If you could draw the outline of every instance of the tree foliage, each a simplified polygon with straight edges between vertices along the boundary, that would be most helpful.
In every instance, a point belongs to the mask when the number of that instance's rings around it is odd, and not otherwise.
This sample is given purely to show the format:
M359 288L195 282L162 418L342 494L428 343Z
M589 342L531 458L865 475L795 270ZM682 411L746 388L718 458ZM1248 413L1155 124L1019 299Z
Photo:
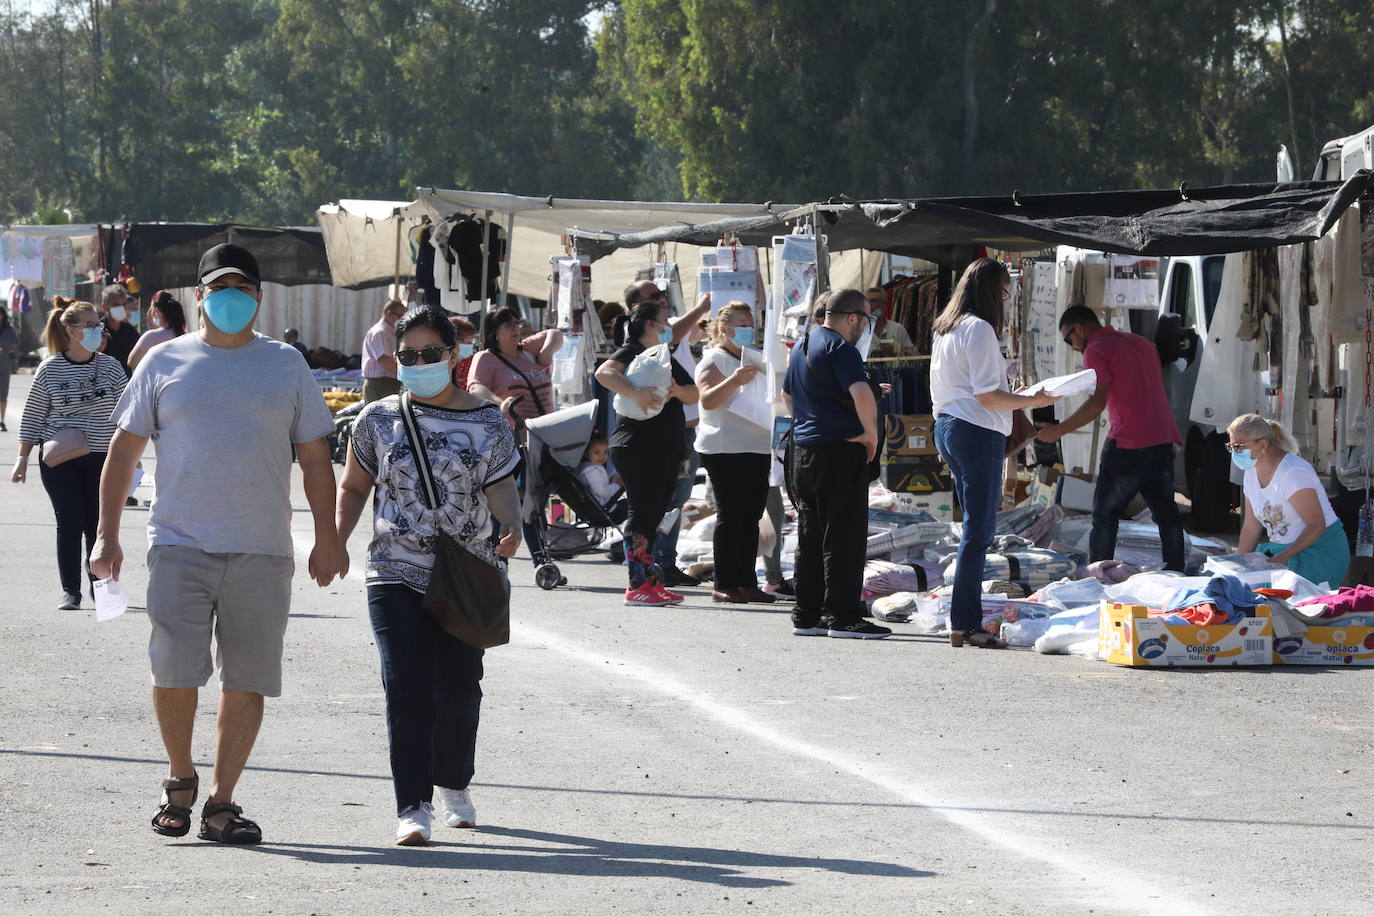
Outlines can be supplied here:
M57 0L38 15L13 0L0 2L0 221L46 218L65 209L76 219L229 219L272 224L308 223L317 204L346 197L410 198L416 186L455 186L538 195L716 200L790 200L1044 191L1272 180L1276 144L1286 143L1307 176L1323 143L1374 123L1374 89L1365 77L1374 59L1367 0L964 0L620 0Z

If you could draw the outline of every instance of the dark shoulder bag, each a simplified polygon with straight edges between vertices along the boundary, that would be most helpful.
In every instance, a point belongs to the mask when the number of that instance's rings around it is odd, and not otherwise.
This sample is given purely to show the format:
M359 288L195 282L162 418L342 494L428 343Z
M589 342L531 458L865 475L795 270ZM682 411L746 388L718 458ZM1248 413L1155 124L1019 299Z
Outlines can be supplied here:
M809 357L809 332L802 338L802 348L805 365L811 377L837 401L844 407L858 415L857 406L851 396L838 390L835 384L829 382L814 369ZM868 464L868 482L877 481L881 473L881 457L886 438L880 434L873 458ZM884 422L881 417L874 418L880 431ZM873 388L873 383L869 380L868 384ZM873 393L877 401L877 392Z
M414 454L424 502L429 510L436 513L435 525L437 532L434 563L422 606L445 631L457 639L475 648L483 649L509 643L509 595L504 574L469 551L441 527L437 512L439 507L438 492L410 397L407 391L401 398L401 416L408 440Z

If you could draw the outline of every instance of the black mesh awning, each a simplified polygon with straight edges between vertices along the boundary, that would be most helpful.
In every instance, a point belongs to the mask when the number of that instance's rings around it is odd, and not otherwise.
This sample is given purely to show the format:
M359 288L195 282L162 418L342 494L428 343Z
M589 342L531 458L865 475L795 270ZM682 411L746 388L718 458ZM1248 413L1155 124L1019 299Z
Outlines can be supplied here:
M935 260L951 245L982 245L1003 250L1033 250L1061 244L1115 253L1166 256L1221 254L1311 241L1323 236L1346 209L1370 190L1372 175L1363 170L1346 181L1232 185L1209 188L846 202L814 205L817 229L826 235L830 251L860 248ZM712 245L728 232L747 245L765 245L805 217L804 208L789 214L746 216L698 224L677 223L646 231L618 233L581 227L572 229L579 251L599 258L616 249L665 242Z
M330 284L331 280L322 234L318 228L300 227L275 228L222 224L185 223L131 223L125 255L145 291L192 286L198 282L197 269L202 252L215 245L231 242L247 249L257 258L264 281L287 285ZM106 228L107 261L115 273L121 261L123 226Z

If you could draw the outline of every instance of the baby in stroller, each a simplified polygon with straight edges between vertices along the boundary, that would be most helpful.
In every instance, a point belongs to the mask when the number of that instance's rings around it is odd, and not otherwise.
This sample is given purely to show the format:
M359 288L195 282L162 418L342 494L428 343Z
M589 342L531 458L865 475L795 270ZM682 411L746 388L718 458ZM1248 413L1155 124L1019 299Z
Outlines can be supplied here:
M607 469L610 454L608 441L602 437L591 438L583 454L583 460L576 470L595 498L606 510L610 518L618 525L625 522L628 512L628 501L624 493L623 483L618 475L612 474Z

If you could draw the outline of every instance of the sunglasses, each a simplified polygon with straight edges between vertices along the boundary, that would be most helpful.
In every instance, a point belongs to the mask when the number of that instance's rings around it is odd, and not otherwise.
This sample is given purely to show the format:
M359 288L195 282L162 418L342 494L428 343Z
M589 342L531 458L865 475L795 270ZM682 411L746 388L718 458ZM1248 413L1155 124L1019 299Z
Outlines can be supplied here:
M452 351L451 347L430 346L418 350L412 349L399 349L396 353L397 362L405 366L412 366L420 362L427 364L432 364L441 361L447 352Z

